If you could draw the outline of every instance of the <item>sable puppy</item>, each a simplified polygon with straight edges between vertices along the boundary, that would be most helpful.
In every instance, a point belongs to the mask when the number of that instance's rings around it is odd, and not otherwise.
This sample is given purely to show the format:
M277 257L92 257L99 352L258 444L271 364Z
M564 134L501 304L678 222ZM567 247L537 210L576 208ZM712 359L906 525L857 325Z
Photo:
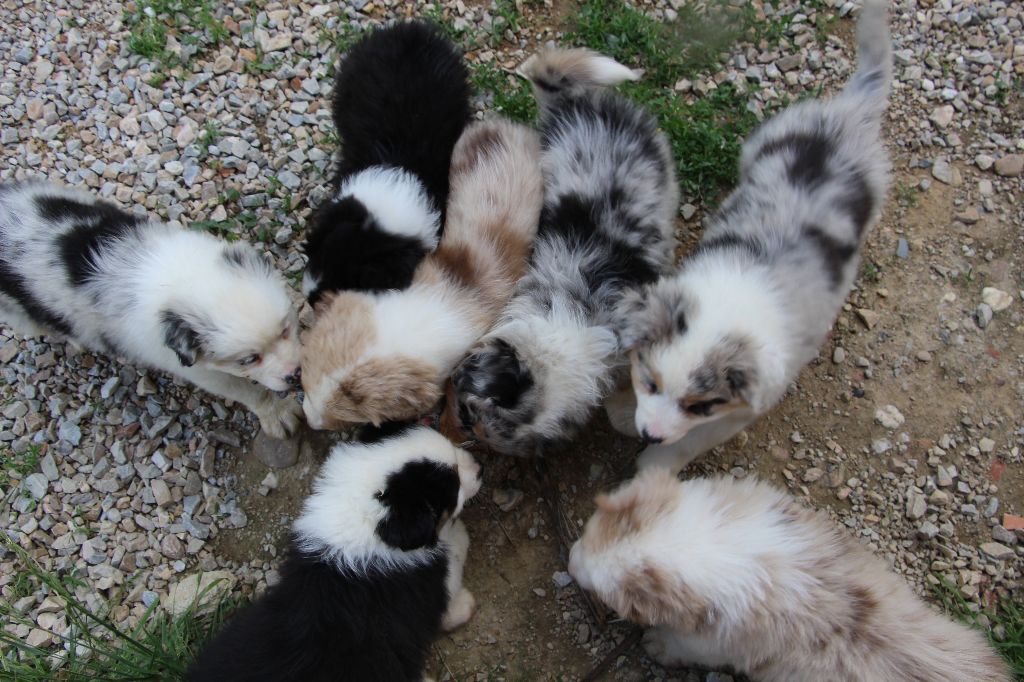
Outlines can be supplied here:
M594 593L624 617L647 627L643 642L648 653L662 665L730 666L757 682L912 682L1010 681L1007 667L978 631L951 621L927 606L878 558L819 513L801 507L783 491L751 479L712 478L681 482L667 469L651 467L610 495L597 496L597 509L570 554L569 571L581 587Z
M277 586L232 618L196 660L187 677L194 682L322 681L347 680L392 682L421 680L430 645L441 630L453 630L470 619L475 599L461 584L469 540L464 524L457 518L465 502L480 490L479 466L468 453L451 445L442 435L422 426L373 444L343 443L334 447L316 480L313 493L294 525L294 537Z
M360 40L348 52L339 65L333 91L333 120L343 145L333 183L335 195L319 207L312 219L305 248L308 259L302 291L313 306L323 293L341 290L381 291L408 287L417 264L437 246L449 189L449 169L453 147L471 117L467 71L459 51L430 23L411 21L376 30Z
M631 349L633 386L636 398L635 420L613 417L613 423L635 421L636 432L653 445L643 453L638 466L657 464L679 469L707 450L723 442L774 406L805 364L815 357L855 279L862 242L879 214L887 187L888 161L880 137L891 77L891 48L885 3L867 0L859 22L859 68L843 92L831 101L811 101L792 106L760 127L743 146L739 186L722 205L695 251L676 273L626 296L620 304L618 326L623 346Z
M299 353L297 317L282 279L268 262L246 243L227 243L205 233L175 228L123 210L85 193L55 185L35 182L0 185L0 318L25 335L56 334L92 351L122 356L131 361L174 374L214 394L240 402L256 413L265 432L282 439L299 424L298 402L272 395L298 385Z
M505 454L529 455L548 444L567 438L586 421L616 380L615 371L622 363L610 315L626 288L652 282L671 265L675 246L673 221L678 200L673 161L667 141L651 115L628 100L601 87L638 78L638 74L611 59L586 50L547 50L529 59L521 69L532 82L540 105L545 193L541 225L530 268L499 321L456 369L443 421L477 437L492 448Z
M543 196L537 136L531 129L505 121L486 121L470 125L457 144L452 158L451 191L445 233L437 250L424 259L408 289L377 294L346 292L325 296L315 324L304 339L302 380L305 391L304 410L311 426L320 429L338 429L350 424L410 419L430 410L441 396L441 385L468 348L489 328L512 294L513 288L525 269L536 230Z

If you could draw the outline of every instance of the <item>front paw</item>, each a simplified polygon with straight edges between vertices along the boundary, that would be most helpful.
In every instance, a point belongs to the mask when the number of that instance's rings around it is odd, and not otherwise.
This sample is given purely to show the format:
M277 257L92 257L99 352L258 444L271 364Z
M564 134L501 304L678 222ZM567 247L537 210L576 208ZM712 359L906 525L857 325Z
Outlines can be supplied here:
M275 397L271 399L269 403L256 412L262 429L268 436L278 439L286 439L296 432L301 421L302 410L298 402L291 397L280 399Z
M642 644L649 657L663 667L678 667L685 663L673 650L672 643L672 632L661 628L650 628L643 633Z
M447 609L442 619L441 627L446 632L452 631L463 625L471 619L475 609L475 599L471 593L463 587L458 594L450 601Z

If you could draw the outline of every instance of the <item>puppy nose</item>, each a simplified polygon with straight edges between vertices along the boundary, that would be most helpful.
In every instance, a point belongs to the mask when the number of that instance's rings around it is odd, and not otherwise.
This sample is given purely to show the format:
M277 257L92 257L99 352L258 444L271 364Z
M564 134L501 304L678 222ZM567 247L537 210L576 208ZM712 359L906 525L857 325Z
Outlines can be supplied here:
M293 387L297 387L301 385L301 367L298 367L290 374L286 376L284 380L289 386Z
M641 433L641 437L644 442L650 444L657 444L663 441L663 437L656 437L652 435L645 429Z

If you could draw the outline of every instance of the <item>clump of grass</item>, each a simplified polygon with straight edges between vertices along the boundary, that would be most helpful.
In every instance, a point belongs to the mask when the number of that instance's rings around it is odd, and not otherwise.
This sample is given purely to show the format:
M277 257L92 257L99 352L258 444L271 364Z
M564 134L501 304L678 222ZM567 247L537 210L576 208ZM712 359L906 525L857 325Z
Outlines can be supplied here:
M918 192L916 187L898 181L895 187L896 197L899 203L910 207L914 207L918 205Z
M157 67L150 82L154 87L166 79L166 70L181 66L188 67L192 57L218 45L228 37L228 31L223 22L214 15L215 4L209 0L139 0L134 9L125 12L124 20L130 31L128 46L131 52L155 61ZM168 34L173 34L182 45L183 59L166 48Z
M37 469L41 446L32 444L24 453L18 454L6 446L0 453L0 489L6 490L12 485L12 472L20 481Z
M508 73L492 64L479 63L474 65L471 71L471 82L478 91L490 100L490 107L493 111L513 120L523 122L531 122L537 118L537 106L531 88L527 82L517 75Z
M110 616L112 608L99 598L100 609L92 609L76 594L84 584L71 574L58 575L48 572L6 534L0 532L0 547L14 553L25 570L21 573L28 581L63 603L70 630L67 635L56 635L57 648L32 647L5 628L0 628L0 678L30 682L100 680L112 682L134 680L181 680L188 666L203 645L220 627L229 614L241 604L237 598L223 598L208 612L197 614L194 606L178 617L172 617L154 605L147 610L135 627L129 629L114 623ZM32 620L15 608L16 595L26 591L22 585L8 597L0 597L0 617L7 623L36 627Z
M988 609L973 607L951 583L941 577L939 584L933 590L943 609L950 616L968 625L983 631L992 645L1004 658L1011 667L1015 679L1024 682L1024 602L1011 598L1001 600Z

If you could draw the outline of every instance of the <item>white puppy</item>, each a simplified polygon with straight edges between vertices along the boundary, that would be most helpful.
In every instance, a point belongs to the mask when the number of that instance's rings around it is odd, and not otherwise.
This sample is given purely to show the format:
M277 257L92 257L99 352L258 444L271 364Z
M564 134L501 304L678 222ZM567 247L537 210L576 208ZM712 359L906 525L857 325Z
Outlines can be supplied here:
M597 497L597 510L570 554L569 572L582 588L593 592L625 618L650 628L643 637L646 650L658 663L672 667L691 663L715 668L729 666L757 682L927 682L1009 681L1007 667L979 632L946 619L923 603L886 565L821 514L801 507L783 491L750 479L715 478L680 482L668 469L648 468L614 493Z
M624 297L619 307L620 341L632 351L632 372L636 401L636 432L653 445L641 456L640 467L656 464L680 468L699 455L725 441L776 404L803 367L815 357L856 277L861 244L878 215L886 192L888 161L879 137L891 79L891 46L884 2L868 0L860 18L859 69L841 95L830 101L798 103L766 123L743 145L740 185L724 202L697 249L677 273ZM617 427L628 420L610 414Z
M56 334L93 351L122 356L131 361L175 374L218 396L238 401L256 413L267 434L282 439L299 424L299 404L291 399L279 399L270 391L284 391L298 384L299 350L296 315L284 284L271 265L248 244L224 242L204 233L179 229L121 210L90 195L56 185L33 183L0 185L0 318L25 335Z

